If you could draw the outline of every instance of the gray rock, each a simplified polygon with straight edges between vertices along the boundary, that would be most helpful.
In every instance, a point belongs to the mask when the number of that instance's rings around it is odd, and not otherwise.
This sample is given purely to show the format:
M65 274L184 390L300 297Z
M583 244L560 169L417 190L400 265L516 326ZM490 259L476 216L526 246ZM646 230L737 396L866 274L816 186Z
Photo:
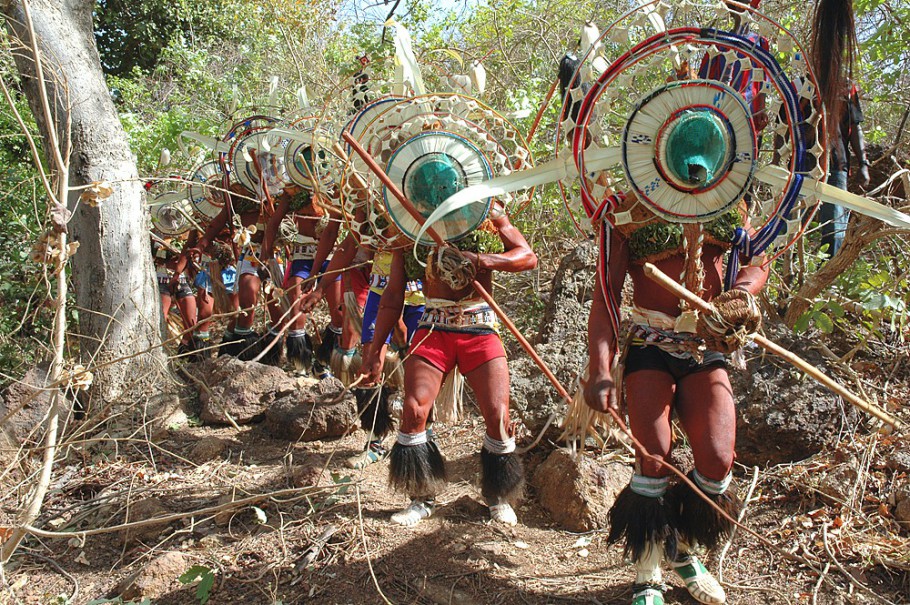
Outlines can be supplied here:
M900 449L892 452L885 457L885 466L890 470L905 473L910 473L910 451Z
M141 569L121 582L116 591L124 601L136 601L146 598L155 599L181 587L178 578L192 566L192 561L188 556L179 552L168 552L151 560Z
M584 241L562 259L553 280L551 290L539 331L538 343L535 348L563 385L570 390L587 362L587 323L594 287L597 247L594 242ZM534 362L524 353L515 352L510 363L511 384L510 397L516 414L533 434L542 430L550 415L563 409L562 399ZM559 422L553 422L547 436L557 439Z
M562 259L553 278L551 290L539 331L539 340L543 343L552 343L576 336L579 332L586 333L588 316L594 288L598 248L594 241L584 241Z
M188 454L189 459L198 464L203 464L209 461L219 459L223 456L224 452L234 443L232 440L213 436L206 436L196 442Z
M906 530L910 530L910 498L907 498L900 501L896 506L893 513L895 518L902 527Z
M746 465L772 465L801 460L837 443L839 435L844 431L852 431L861 418L853 407L815 381L771 354L762 355L760 350L750 349L747 371L730 370L730 377L738 410L737 433L737 460ZM824 372L828 372L827 364L821 354L808 347L809 341L794 334L786 328L775 326L766 326L767 335L779 345L801 356Z
M228 415L239 424L245 424L259 422L264 418L266 410L276 401L297 391L297 383L281 369L255 362L244 362L228 356L224 356L197 364L191 370L195 377L207 385L208 389L200 388L199 397L201 403L200 418L204 424L225 425L231 424Z
M341 437L347 433L357 422L355 397L349 391L338 400L344 388L341 382L331 376L302 391L282 398L269 407L266 412L264 428L274 437L294 441L311 441Z
M564 529L577 532L589 531L606 527L608 522L608 513L620 491L628 484L632 473L631 466L618 462L611 462L601 465L584 456L576 460L564 449L556 449L535 471L532 481L539 502L549 513L552 519Z

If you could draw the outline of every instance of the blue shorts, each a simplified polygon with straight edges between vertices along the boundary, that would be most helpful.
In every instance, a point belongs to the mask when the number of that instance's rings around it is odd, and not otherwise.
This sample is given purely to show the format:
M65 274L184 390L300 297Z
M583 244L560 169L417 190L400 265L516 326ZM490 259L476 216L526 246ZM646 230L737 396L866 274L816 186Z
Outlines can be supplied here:
M212 291L212 283L210 275L207 270L201 270L196 275L193 285L197 291L204 291L210 295Z
M228 294L235 294L237 291L237 269L233 266L229 266L221 270L221 275L222 281Z
M376 323L381 295L373 291L370 291L367 298L363 313L363 319L361 343L366 344L372 342L376 327ZM424 306L404 305L402 316L407 329L407 340L410 341L424 312ZM391 340L391 334L389 334L384 343L389 344Z
M312 276L313 262L313 260L293 260L287 278L288 281L291 277L296 277L305 280ZM323 262L320 273L326 272L330 261L327 260ZM340 274L333 280L336 281L340 278Z

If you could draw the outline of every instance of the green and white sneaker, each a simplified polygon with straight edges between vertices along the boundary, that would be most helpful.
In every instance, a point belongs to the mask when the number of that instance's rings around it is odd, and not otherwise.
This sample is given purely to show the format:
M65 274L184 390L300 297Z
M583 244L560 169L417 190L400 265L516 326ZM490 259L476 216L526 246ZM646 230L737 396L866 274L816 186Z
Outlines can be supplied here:
M633 597L631 605L665 605L663 594L665 588L661 585L649 584L638 584L633 587Z
M690 595L699 602L708 605L722 604L726 602L726 596L723 588L696 556L690 554L679 560L671 563L672 568L684 582Z

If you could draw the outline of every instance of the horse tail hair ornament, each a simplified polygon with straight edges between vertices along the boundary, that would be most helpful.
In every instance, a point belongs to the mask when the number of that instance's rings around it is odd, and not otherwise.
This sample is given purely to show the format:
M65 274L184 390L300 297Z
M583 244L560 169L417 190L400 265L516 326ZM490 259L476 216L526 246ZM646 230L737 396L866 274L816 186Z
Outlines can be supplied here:
M398 441L394 445L390 454L389 477L390 485L397 491L403 492L413 497L433 497L443 488L447 480L445 462L438 447L434 441L428 439L425 432L413 435L403 435L399 433Z
M576 122L582 105L582 99L573 99L570 91L582 86L580 79L580 71L581 61L575 54L567 53L562 58L559 64L558 77L560 85L560 94L563 99L563 109L561 118L564 120L571 118L573 122ZM568 99L566 96L569 91Z
M852 69L858 44L856 36L853 6L853 0L817 0L811 37L811 65L818 81L820 96L827 110L827 121L826 128L829 138L834 135L834 128L839 122L843 109L847 78L852 77Z

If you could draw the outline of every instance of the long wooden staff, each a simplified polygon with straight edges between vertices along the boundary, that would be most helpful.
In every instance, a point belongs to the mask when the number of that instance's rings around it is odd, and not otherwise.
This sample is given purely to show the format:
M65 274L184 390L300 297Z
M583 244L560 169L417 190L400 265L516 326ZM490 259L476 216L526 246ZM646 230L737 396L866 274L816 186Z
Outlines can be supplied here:
M471 285L477 293L487 303L548 379L563 399L570 404L572 400L568 392L529 342L487 291L477 280L473 280ZM423 227L426 220L423 216L384 171L354 137L345 131L341 136L363 160L369 168L398 200L409 214ZM426 232L436 244L441 247L448 245L434 229L430 228Z
M759 334L755 334L751 337L755 343L764 349L784 359L856 407L880 420L896 429L904 429L904 423L872 403L864 400L835 381L810 363ZM679 284L650 263L645 263L644 272L651 279L678 297L686 301L699 310L708 313L713 312L713 306Z

